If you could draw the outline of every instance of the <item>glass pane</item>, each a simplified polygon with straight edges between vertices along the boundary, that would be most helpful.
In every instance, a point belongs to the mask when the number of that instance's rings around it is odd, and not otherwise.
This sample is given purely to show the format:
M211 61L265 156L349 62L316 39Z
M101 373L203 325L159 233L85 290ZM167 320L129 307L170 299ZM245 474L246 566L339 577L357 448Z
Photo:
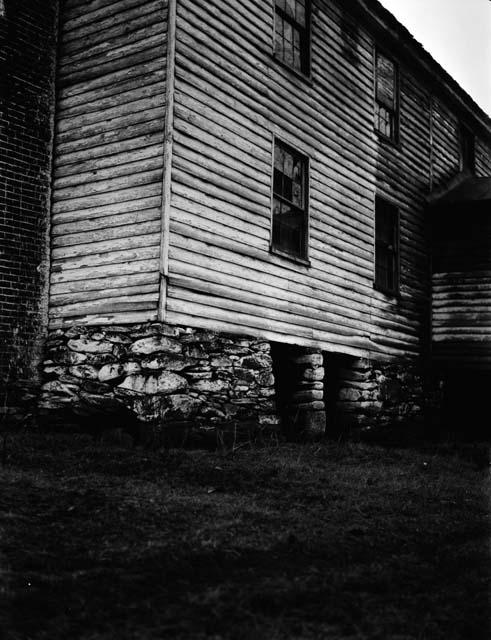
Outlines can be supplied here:
M293 174L293 188L292 201L296 206L303 207L303 185L304 163L298 159L295 164Z
M289 178L293 178L293 170L294 162L293 155L287 151L285 151L284 154L284 172Z
M289 16L294 19L295 19L296 11L295 12L296 4L296 0L286 0L285 6L285 10L288 16Z
M377 104L377 112L376 125L378 130L384 135L389 138L394 139L395 135L395 118L394 113L390 112L383 105Z
M301 52L298 48L294 48L294 61L293 65L294 69L299 70L297 71L302 71L302 59Z
M276 2L275 23L275 55L286 64L303 73L308 73L309 67L309 53L308 49L309 43L306 6L305 0L284 0L281 2Z
M283 148L280 144L275 144L274 153L274 167L283 173L284 169L284 164L285 152Z
M289 201L300 208L304 208L304 188L306 173L306 164L302 157L296 155L284 147L279 143L275 143L274 160L273 190L275 194Z
M397 208L377 197L376 204L376 266L375 281L378 286L388 291L395 292L398 286L398 217Z
M377 66L376 75L377 73L376 86L377 100L386 106L392 109L395 108L395 67L392 61L379 54L377 56Z
M278 16L276 16L275 37L275 54L281 59L283 59L284 42L283 39L283 20Z
M284 40L288 43L293 43L293 29L291 25L288 22L284 21L284 27L283 25L284 35Z
M283 195L283 173L277 169L275 168L274 172L273 191L275 194L279 195Z
M298 30L294 28L293 33L293 40L294 46L296 49L300 49L301 44L300 43L301 39L300 38L300 34Z
M305 256L305 243L304 239L305 233L305 215L301 212L294 208L282 203L275 199L273 209L273 234L272 239L274 248L299 256Z
M305 2L303 1L298 1L296 7L296 20L301 26L305 27L306 25L306 15Z
M376 281L377 285L386 290L391 291L395 291L397 287L396 255L395 253L381 248L379 247L377 251L376 270Z
M303 199L302 188L300 184L294 183L293 186L292 201L295 205L299 207L303 207Z

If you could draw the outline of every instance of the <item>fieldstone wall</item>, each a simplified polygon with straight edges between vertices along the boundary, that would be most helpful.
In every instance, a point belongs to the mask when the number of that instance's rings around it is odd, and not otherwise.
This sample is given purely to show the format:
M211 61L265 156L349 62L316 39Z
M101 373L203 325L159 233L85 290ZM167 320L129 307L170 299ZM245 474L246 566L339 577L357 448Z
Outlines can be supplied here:
M133 414L139 422L169 427L185 427L201 429L252 424L261 429L277 429L280 421L276 414L274 381L269 343L263 340L233 336L155 323L135 326L78 328L54 331L48 336L43 369L44 381L39 407L42 416L48 420L54 416L72 414L80 417L103 416L111 417Z
M281 431L292 438L329 436L352 430L372 431L422 424L430 402L423 372L413 363L387 364L287 345L273 344L263 340L155 323L113 327L76 327L52 332L47 340L43 370L44 379L39 406L41 419L66 425L73 418L89 430L98 431L131 423L148 426L162 435L171 431L198 434L235 433L239 437L250 433Z
M345 362L337 372L337 395L335 413L339 424L346 429L356 427L364 430L420 424L424 421L428 398L428 391L425 385L424 374L416 364L410 362L391 364L352 358ZM329 374L325 382L329 386Z

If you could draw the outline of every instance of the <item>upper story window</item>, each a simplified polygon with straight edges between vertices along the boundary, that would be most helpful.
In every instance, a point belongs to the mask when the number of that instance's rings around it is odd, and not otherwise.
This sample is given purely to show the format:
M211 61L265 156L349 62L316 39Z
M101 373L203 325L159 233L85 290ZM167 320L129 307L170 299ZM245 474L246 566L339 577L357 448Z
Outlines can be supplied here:
M475 169L475 137L472 131L465 126L461 126L460 134L461 156L461 160L462 170L467 170L474 173Z
M388 139L396 142L398 137L398 106L399 102L398 93L398 70L396 64L378 51L376 52L375 81L376 100L375 123L376 130L382 135Z
M272 249L300 259L307 259L308 215L308 159L287 145L275 139L274 155L273 200L272 241L271 245Z
M375 287L380 290L391 295L397 295L399 291L399 213L398 208L380 197L376 197L375 206Z
M306 75L310 73L310 0L275 0L275 57L293 69Z

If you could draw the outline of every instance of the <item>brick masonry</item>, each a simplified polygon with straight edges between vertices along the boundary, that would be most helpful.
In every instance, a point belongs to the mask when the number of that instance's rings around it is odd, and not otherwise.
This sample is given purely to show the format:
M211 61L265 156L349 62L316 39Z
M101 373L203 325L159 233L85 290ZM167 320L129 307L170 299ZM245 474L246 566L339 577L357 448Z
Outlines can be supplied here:
M57 0L4 0L4 15L0 17L0 169L0 388L3 401L7 387L15 379L27 384L36 383L38 363L40 359L47 277L51 149L54 100L54 80L56 49ZM20 401L11 394L9 402Z

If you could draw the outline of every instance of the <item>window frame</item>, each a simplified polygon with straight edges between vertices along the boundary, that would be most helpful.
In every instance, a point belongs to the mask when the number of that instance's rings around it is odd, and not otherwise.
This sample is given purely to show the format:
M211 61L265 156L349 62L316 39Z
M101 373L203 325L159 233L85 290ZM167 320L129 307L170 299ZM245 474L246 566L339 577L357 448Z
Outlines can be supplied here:
M375 198L374 214L374 273L373 288L382 293L393 298L400 298L401 259L400 220L400 208L398 204L389 198L377 194ZM395 219L394 237L395 243L392 278L393 277L395 284L394 288L387 287L385 284L378 281L377 257L380 255L379 248L382 244L377 233L378 227L377 222L378 220L377 211L380 211L380 205L390 210ZM387 251L387 247L384 247L384 251Z
M476 171L476 137L471 128L460 122L459 131L460 159L460 167L461 171L469 171L474 175ZM470 161L468 164L469 157L466 156L470 149L471 152Z
M396 146L400 146L400 69L398 61L390 55L381 47L375 45L374 50L373 66L374 70L374 129L379 138ZM380 55L394 65L394 106L392 110L388 109L387 105L382 102L378 99L378 59ZM393 136L388 136L380 130L378 125L379 117L379 109L382 107L391 113L393 118Z
M311 0L305 0L305 6L306 26L304 27L285 12L282 8L278 7L277 0L273 0L273 38L272 47L273 57L277 63L297 76L306 80L311 80L312 42L312 22L311 18L312 14L312 4ZM305 40L304 47L300 49L301 53L301 59L304 58L304 68L298 69L288 63L277 55L276 50L277 17L278 15L289 23L293 27L304 33Z
M272 147L271 192L271 203L270 207L271 213L269 250L271 254L277 255L305 266L310 266L309 253L310 228L310 157L304 152L300 150L287 141L281 136L273 135ZM275 160L275 152L277 145L279 145L303 161L304 208L299 210L304 213L304 232L303 243L304 251L303 255L292 253L274 244L274 203L276 198L297 209L300 209L281 194L276 194L274 188Z

